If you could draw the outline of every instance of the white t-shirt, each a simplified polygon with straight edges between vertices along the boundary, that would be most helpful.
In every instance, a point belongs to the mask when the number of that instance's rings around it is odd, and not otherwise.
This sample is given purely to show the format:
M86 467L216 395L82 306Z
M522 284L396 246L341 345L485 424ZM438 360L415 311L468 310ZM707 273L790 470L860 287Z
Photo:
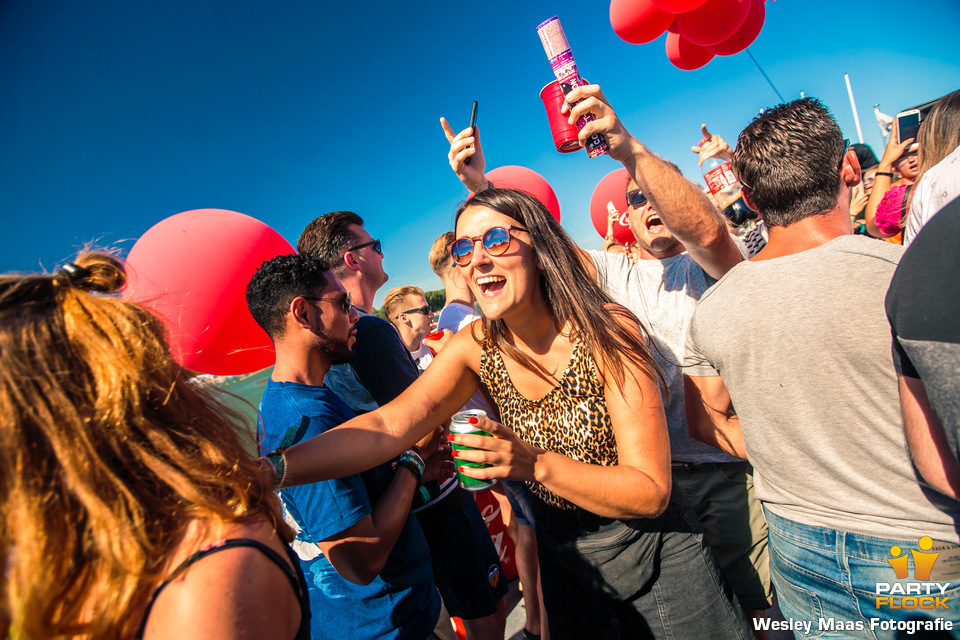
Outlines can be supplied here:
M927 222L946 205L960 195L960 146L954 151L924 174L917 184L903 234L903 245L908 246Z

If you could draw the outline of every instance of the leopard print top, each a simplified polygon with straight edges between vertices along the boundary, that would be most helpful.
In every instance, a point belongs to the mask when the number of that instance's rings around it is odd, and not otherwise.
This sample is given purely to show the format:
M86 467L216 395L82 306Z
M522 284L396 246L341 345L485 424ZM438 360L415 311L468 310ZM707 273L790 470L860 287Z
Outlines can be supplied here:
M521 439L537 447L554 452L585 463L603 466L617 465L618 457L615 439L604 395L604 388L598 379L592 356L587 345L579 339L575 344L570 363L555 387L539 400L531 401L522 396L515 388L509 376L500 353L488 340L484 342L481 360L481 379L486 385L499 410L502 423L513 430ZM564 510L577 510L576 505L551 492L537 482L528 482L531 491L549 505Z

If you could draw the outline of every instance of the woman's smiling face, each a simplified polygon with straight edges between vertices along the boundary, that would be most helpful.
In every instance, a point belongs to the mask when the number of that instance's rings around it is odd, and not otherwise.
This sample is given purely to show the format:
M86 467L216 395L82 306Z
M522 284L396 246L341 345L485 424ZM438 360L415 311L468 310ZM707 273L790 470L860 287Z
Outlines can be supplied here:
M461 213L457 221L456 230L456 239L482 236L493 227L513 226L509 232L510 244L502 255L490 256L479 239L474 245L473 252L468 263L459 269L475 296L485 317L492 319L505 318L534 296L539 295L539 271L530 243L530 237L523 224L510 217L483 206L469 206Z

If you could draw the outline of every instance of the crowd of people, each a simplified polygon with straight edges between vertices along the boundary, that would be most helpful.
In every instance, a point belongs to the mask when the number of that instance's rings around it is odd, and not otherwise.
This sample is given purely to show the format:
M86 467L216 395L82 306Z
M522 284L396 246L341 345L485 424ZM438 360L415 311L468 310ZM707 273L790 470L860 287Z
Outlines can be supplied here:
M542 202L523 192L490 184L477 127L456 132L443 119L450 168L471 193L426 256L447 296L436 327L422 289L404 284L386 293L385 320L372 314L374 297L387 281L383 248L357 213L336 210L307 224L293 253L264 261L246 288L249 311L274 343L277 359L259 406L261 459L250 457L233 414L172 360L159 319L114 294L126 281L122 262L105 253L85 253L53 275L0 276L0 395L3 468L0 624L9 638L449 638L455 616L470 640L504 639L507 579L479 509L457 475L491 482L513 538L526 611L524 638L766 638L774 600L797 637L878 638L958 636L957 607L903 607L923 554L960 558L960 307L960 90L942 98L921 125L917 141L891 139L879 162L865 146L849 145L827 108L807 97L765 110L741 131L734 149L704 126L696 154L730 159L741 190L719 203L628 132L598 85L573 88L562 111L573 122L590 112L580 140L600 133L630 176L624 185L633 244L591 252L577 246ZM931 574L943 603L960 599L960 563L946 561ZM449 419L461 409L482 409L468 420L488 435L450 434ZM853 233L860 215L870 236L903 235L903 246ZM878 585L903 589L884 606Z

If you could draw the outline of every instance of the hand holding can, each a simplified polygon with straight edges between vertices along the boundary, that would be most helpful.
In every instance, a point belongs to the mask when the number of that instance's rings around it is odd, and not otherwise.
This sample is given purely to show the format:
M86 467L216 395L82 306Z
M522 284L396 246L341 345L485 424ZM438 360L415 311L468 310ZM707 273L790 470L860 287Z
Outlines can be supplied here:
M482 410L467 410L456 413L450 420L450 435L475 435L491 437L490 433L482 430L474 424L470 422L470 418L486 418L486 412ZM460 467L467 467L473 469L479 469L491 467L487 464L457 460L457 474L461 487L469 491L480 491L491 487L498 481L494 480L482 480L465 475L460 471ZM453 442L452 447L454 452L474 450L475 449Z

